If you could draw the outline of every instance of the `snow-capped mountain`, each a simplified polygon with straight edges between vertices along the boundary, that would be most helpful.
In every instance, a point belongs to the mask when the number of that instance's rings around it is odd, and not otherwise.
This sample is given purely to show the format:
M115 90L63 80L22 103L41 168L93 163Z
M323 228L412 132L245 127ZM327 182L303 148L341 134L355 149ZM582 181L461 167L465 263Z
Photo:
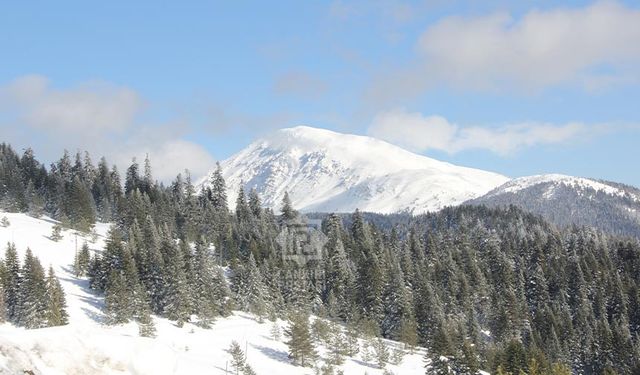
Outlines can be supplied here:
M515 205L526 210L540 215L561 226L574 225L581 225L590 226L610 232L628 235L640 236L640 190L630 186L612 182L554 174L516 178L491 191L484 196L470 201L469 204L482 204L493 207Z
M485 171L457 166L412 153L396 146L370 137L344 134L322 129L300 126L293 128L283 129L253 143L221 164L229 192L229 202L233 207L239 186L243 183L246 191L256 188L265 206L278 210L284 194L288 191L294 206L301 211L338 212L352 212L357 208L361 210L381 213L404 212L420 213L437 210L445 206L455 205L480 196L509 180L506 176ZM210 181L210 175L202 179L201 184Z

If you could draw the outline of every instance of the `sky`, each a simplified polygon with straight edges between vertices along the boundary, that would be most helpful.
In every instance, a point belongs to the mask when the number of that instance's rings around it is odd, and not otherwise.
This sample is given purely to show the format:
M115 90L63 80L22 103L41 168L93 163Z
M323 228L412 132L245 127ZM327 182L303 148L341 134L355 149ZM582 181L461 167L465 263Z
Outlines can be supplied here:
M39 158L47 163L59 158L63 150L88 150L95 159L103 155L124 169L134 156L139 160L149 154L156 178L167 181L188 167L195 179L257 138L280 128L304 125L380 138L420 154L462 165L493 171L513 177L546 173L559 173L610 180L640 186L640 27L640 5L633 1L516 1L497 0L347 1L129 1L58 1L3 2L0 7L0 141L10 143L19 151L31 146Z

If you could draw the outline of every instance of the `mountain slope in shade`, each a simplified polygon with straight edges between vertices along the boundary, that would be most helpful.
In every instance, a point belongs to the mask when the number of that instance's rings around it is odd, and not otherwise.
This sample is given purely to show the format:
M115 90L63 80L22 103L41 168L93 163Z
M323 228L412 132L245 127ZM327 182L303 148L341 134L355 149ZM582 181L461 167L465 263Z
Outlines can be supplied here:
M308 212L350 212L356 209L381 213L404 212L419 213L438 210L444 206L455 205L480 196L509 180L506 176L475 169L460 167L415 154L388 143L369 137L343 134L327 130L301 126L296 128L283 129L253 143L221 164L229 192L230 205L234 204L239 186L243 183L246 191L256 188L265 206L278 210L285 191L289 192L292 202L297 209ZM200 183L208 183L210 175L203 179Z
M514 205L540 215L561 226L576 225L594 227L612 233L635 236L640 237L640 190L630 186L612 182L554 174L518 178L510 181L488 193L484 196L470 201L469 204L482 204L492 207Z

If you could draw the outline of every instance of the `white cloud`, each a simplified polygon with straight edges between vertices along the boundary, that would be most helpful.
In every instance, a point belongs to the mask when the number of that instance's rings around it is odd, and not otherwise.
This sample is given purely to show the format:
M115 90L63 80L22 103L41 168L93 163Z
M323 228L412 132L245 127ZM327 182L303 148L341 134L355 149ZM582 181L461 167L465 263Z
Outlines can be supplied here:
M456 85L493 88L508 86L538 88L569 82L584 83L604 75L626 75L640 59L640 12L612 1L602 1L583 8L567 9L555 9L547 11L531 11L517 21L504 12L473 18L452 17L443 19L431 27L422 35L418 44L418 50L428 66L444 79ZM605 69L611 71L606 74L598 70Z
M103 82L95 82L87 83L65 90L58 90L51 88L47 78L35 75L18 78L2 90L2 98L15 105L19 111L18 118L21 122L37 128L55 131L77 131L87 134L98 135L104 132L125 130L132 122L136 114L142 109L143 103L135 91L125 87L120 87Z
M419 113L413 113L399 109L377 114L368 130L369 135L376 137L415 151L437 150L452 153L473 149L483 149L502 155L507 155L527 147L545 144L554 144L568 141L580 136L588 135L597 127L591 127L578 123L572 123L561 125L556 125L540 123L530 123L510 124L495 128L475 126L462 127L439 116L424 116Z
M194 180L201 176L205 175L215 164L215 160L204 147L196 143L180 139L166 139L158 143L147 145L143 145L133 148L129 147L118 151L113 161L122 168L126 168L134 157L140 164L148 154L150 159L154 178L163 181L169 181L176 177L177 173L181 173L188 168Z
M188 168L195 179L206 173L214 164L214 159L202 145L184 139L189 127L185 123L166 122L146 123L139 121L147 105L137 92L127 87L118 86L105 82L90 82L64 89L54 88L46 77L32 75L19 78L4 86L0 86L0 129L9 137L8 141L16 142L22 147L32 147L41 159L51 161L60 157L63 149L89 151L94 157L105 156L123 172L134 156L141 162L149 154L154 172L154 177L161 181L169 181Z
M374 83L367 95L376 102L400 100L422 94L426 90L441 86L462 89L519 92L530 93L562 85L581 87L587 90L600 90L614 85L637 84L640 78L640 10L612 1L599 1L587 6L574 8L556 8L544 10L532 10L520 17L515 17L505 11L479 16L452 16L441 19L430 25L421 35L416 46L416 55L412 62L389 73L382 74Z

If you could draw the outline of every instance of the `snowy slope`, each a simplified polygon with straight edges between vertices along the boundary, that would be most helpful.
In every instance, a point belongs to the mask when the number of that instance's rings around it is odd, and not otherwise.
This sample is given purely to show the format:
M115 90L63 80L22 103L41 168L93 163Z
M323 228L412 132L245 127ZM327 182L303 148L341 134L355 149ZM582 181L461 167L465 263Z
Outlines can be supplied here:
M520 191L538 185L547 184L551 189L547 194L549 198L553 193L552 188L562 185L575 189L574 190L583 194L589 191L599 192L613 196L622 197L627 197L635 201L640 201L640 194L628 190L618 184L609 183L586 178L570 176L558 174L547 174L543 175L537 175L518 178L512 180L485 195L489 197L505 193L516 193Z
M593 227L612 233L635 236L640 238L640 190L633 187L612 182L555 174L549 174L518 178L510 181L479 198L466 202L470 204L482 204L493 207L514 205L540 215L561 226L576 225Z
M287 359L287 348L284 343L270 339L271 322L258 323L253 316L238 311L231 317L217 320L211 329L207 330L188 324L180 329L167 319L155 318L157 337L153 339L138 337L138 329L135 323L113 327L102 325L102 297L89 290L87 280L74 277L70 269L75 252L75 234L64 230L64 238L56 243L49 239L54 221L46 218L36 219L25 215L0 212L0 218L6 216L11 224L8 228L0 227L1 258L4 253L6 242L15 242L21 258L29 246L45 267L53 266L65 292L71 322L68 326L31 330L18 328L6 323L0 325L0 374L20 374L27 369L39 374L224 374L231 356L226 352L232 340L238 341L247 352L248 362L258 374L313 374L313 369L293 366ZM423 351L407 356L399 366L387 365L394 374L422 374L424 370ZM347 374L382 374L381 370L357 357L348 359L341 368ZM95 243L88 243L92 251L101 251L108 226L100 223L96 228L100 235ZM78 236L78 246L91 239ZM320 354L324 354L324 348L320 348ZM286 323L279 321L281 328ZM398 345L390 341L388 345Z
M508 178L494 173L452 165L409 152L396 146L370 137L344 134L322 129L300 126L295 128L283 129L253 143L221 164L229 190L229 203L233 205L239 185L244 182L246 191L255 187L260 195L265 206L278 209L284 193L288 191L295 207L303 211L350 212L358 208L364 211L387 213L402 211L416 213L437 210L445 206L458 204L481 195L506 182ZM208 175L199 183L206 183L211 179Z

